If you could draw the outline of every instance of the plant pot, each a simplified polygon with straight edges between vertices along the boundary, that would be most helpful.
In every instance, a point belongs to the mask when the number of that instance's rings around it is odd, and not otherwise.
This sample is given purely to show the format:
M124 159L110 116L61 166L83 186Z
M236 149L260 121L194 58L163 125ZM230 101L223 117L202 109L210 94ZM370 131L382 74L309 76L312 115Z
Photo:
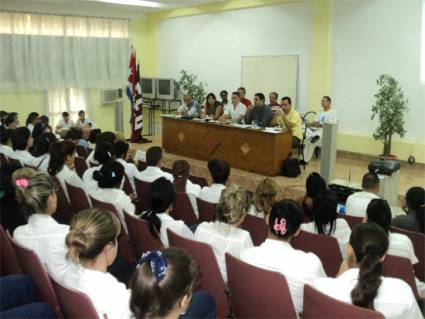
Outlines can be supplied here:
M397 156L393 155L384 155L382 154L378 156L378 159L383 160L397 160Z

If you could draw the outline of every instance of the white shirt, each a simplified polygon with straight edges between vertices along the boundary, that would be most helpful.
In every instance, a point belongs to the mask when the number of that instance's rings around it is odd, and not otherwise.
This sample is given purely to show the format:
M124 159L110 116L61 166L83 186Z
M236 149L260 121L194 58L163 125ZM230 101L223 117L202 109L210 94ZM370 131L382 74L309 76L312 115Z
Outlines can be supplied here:
M93 177L93 173L101 169L101 166L95 166L97 167L93 167L89 168L84 172L82 180L83 180L84 190L85 188L86 193L90 194L98 189L98 183Z
M175 181L174 180L173 176L170 174L161 170L159 167L152 166L148 166L146 169L141 172L138 172L137 176L135 177L142 181L149 183L151 183L157 179L161 177L163 177L167 179L171 182Z
M192 240L194 239L194 234L184 222L180 220L176 220L172 218L168 213L162 213L157 215L161 221L160 236L160 240L167 249L169 247L169 243L168 239L167 230L168 229L179 235Z
M77 187L78 187L84 190L84 185L82 180L81 179L75 171L70 169L67 165L64 165L60 171L55 175L58 179L63 189L68 200L70 202L68 192L66 185L66 182L71 185Z
M86 159L87 167L90 168L91 166L90 162L91 163L96 164L98 165L99 163L98 161L94 159L94 155L95 151L94 149L87 157Z
M34 125L31 123L30 122L27 126L27 127L30 131L31 135L34 129Z
M325 112L324 110L319 112L316 117L316 121L320 123L320 124L327 123L335 123L339 120L338 119L337 113L335 109L332 108Z
M202 222L197 228L195 232L195 239L208 244L212 247L213 251L218 263L220 271L225 282L227 282L227 273L225 259L225 253L229 253L238 258L243 250L254 246L250 234L245 230L217 221L215 222Z
M222 191L226 188L226 186L222 184L217 184L213 183L210 187L206 186L207 187L202 188L199 198L205 201L216 204L219 202L221 195Z
M127 176L130 182L133 191L136 191L135 185L134 178L139 172L135 164L126 162L124 159L119 158L115 160L122 164L124 168L126 176Z
M381 277L382 282L379 288L378 293L374 301L374 307L376 311L382 313L386 319L418 319L423 318L410 286L400 279L395 278ZM357 283L359 272L359 268L351 268L337 278L322 278L315 281L314 287L318 290L334 298L347 303L352 303L351 296L351 292Z
M11 157L13 158L14 151L13 151L12 147L8 146L9 145L0 144L0 153L4 154L7 158Z
M200 196L201 190L201 186L193 183L188 179L186 182L186 192L189 198L195 214L198 219L199 217L199 213L196 198L198 198Z
M235 121L239 118L243 118L243 116L245 116L247 109L247 108L243 103L239 102L235 109L234 105L231 103L227 104L224 108L224 115L230 116L233 121Z
M36 158L40 161L39 164L38 169L44 172L47 172L48 166L50 159L50 154L45 154L38 157Z
M34 167L36 167L39 165L40 159L33 156L26 150L15 150L13 154L9 156L10 158L15 159L20 161L23 166L26 165Z
M96 127L93 121L92 121L88 118L87 117L83 120L85 121L81 121L80 119L77 120L76 125L77 126L82 127L87 126L91 124L91 127L94 128Z
M403 234L389 232L388 236L389 240L389 245L387 253L389 255L397 256L406 258L410 260L413 265L419 262L414 252L413 245L409 237Z
M265 212L257 210L254 204L251 204L249 210L248 209L248 214L253 216L256 217L264 219L265 218L264 213Z
M361 217L365 217L367 210L367 208L369 204L372 199L379 199L379 196L373 193L362 191L354 193L347 198L345 211L347 215Z
M28 224L16 228L13 234L14 239L23 246L35 251L42 263L46 264L48 272L50 273L62 283L65 274L70 268L72 263L67 260L66 257L68 250L65 244L65 239L69 231L69 225L58 224L51 216L44 214L32 214L28 220Z
M61 119L56 126L56 128L61 129L69 129L75 126L75 123L71 120L69 118L68 122L65 122L64 119Z
M279 240L266 239L264 243L257 247L248 249L242 252L241 256L241 260L258 267L278 272L283 274L287 280L293 303L297 314L303 309L303 298L304 284L313 284L315 280L321 277L326 277L322 264L319 258L312 253L306 253L300 250L294 249L289 243Z
M118 282L118 280L110 274L88 269L81 266L73 268L70 272L66 274L65 280L65 284L86 294L90 299L97 313L99 318L104 318L106 314L108 319L124 319L131 318L131 312L129 308L130 300L130 292L123 283Z
M345 259L345 248L349 241L351 233L351 229L347 222L342 218L337 218L335 222L334 231L330 236L331 236L337 239L342 257ZM315 222L301 224L301 229L304 231L316 234L318 234ZM326 225L324 228L326 235L329 230L329 225Z

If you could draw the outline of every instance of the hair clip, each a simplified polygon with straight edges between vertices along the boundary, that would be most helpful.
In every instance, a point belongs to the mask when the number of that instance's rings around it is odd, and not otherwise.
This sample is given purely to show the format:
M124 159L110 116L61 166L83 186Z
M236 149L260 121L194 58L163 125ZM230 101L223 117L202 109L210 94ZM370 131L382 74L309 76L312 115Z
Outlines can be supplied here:
M114 179L116 177L116 173L113 171L112 170L111 175Z
M141 265L146 262L149 262L150 267L151 271L154 275L158 283L159 282L166 276L168 266L166 258L161 251L157 250L158 251L149 251L145 253L142 255L138 264Z
M111 152L108 151L107 153L110 158L112 158Z
M17 187L24 188L28 188L29 184L29 182L27 178L19 178L21 179L17 179L15 183Z
M286 220L287 219L283 218L279 221L281 222L279 224L278 219L275 220L275 224L274 224L273 228L277 234L279 231L282 236L286 234L287 230L286 225Z

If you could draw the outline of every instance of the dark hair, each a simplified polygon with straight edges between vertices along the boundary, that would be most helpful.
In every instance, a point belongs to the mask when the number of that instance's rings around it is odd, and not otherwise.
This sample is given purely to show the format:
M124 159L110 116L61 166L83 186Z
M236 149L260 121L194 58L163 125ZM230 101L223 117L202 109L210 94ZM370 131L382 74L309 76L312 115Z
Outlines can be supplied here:
M391 209L387 201L383 199L372 199L369 204L366 211L368 223L376 223L387 233L389 232L391 224L391 220L392 216L391 213Z
M199 283L199 271L198 266L192 258L180 249L174 248L160 250L167 262L167 269L164 278L157 280L149 262L143 262L133 275L130 281L131 298L130 299L130 309L134 314L136 319L149 318L162 318L167 316L167 315L181 299L185 295L191 296L196 289Z
M26 126L27 126L35 120L39 115L37 112L33 112L29 113L29 114L26 120Z
M318 234L326 235L330 235L334 233L336 228L337 210L338 198L334 191L330 190L324 190L317 195L313 200L312 215ZM326 233L326 226L329 225L329 229Z
M104 131L106 132L101 132L101 133L97 135L96 139L96 143L103 142L108 142L112 144L114 143L116 138L115 133L114 133L110 131Z
M50 154L50 158L48 166L48 173L53 176L54 176L61 171L63 167L66 160L67 156L72 156L75 152L76 147L75 144L69 141L63 141L59 142L51 143L49 150Z
M109 161L101 166L100 170L94 171L93 174L93 179L97 181L100 188L115 188L119 187L121 183L124 176L124 168L122 164L116 161Z
M236 95L236 96L240 97L240 96L239 92L235 91L236 92L232 92L232 95Z
M146 161L148 166L157 166L163 157L163 151L161 147L157 146L153 146L148 149L146 153Z
M48 126L49 122L49 117L47 115L44 115L40 116L40 121L46 126Z
M116 157L117 158L121 158L125 159L126 156L129 148L129 144L123 141L118 141L113 144Z
M217 102L217 101L216 97L214 93L209 93L206 98L206 104L208 107L208 101L209 97L213 97L216 102Z
M269 95L273 95L277 98L275 99L278 99L278 93L273 91L272 93L271 91Z
M100 142L96 144L96 147L94 153L94 159L100 163L100 164L104 164L111 160L115 160L115 155L114 148L112 144L108 142Z
M2 118L2 119L8 115L9 114L5 111L1 110L0 113L0 118Z
M9 129L8 130L5 126L1 126L0 131L1 136L0 137L0 143L4 145L6 145L11 138L12 138L13 130Z
M372 189L378 186L380 181L378 175L374 173L367 173L363 176L362 183L362 188L365 189Z
M246 94L246 89L244 87L240 87L239 86L238 91L241 90L245 92Z
M302 206L304 214L309 217L312 217L312 214L311 207L308 207L306 203L307 198L309 198L313 199L322 191L327 189L327 185L326 182L320 174L316 172L313 172L307 177L306 182L306 194L302 202Z
M44 123L40 122L36 124L33 129L31 135L33 138L35 142L39 136L43 133L46 127L46 125Z
M165 178L162 177L157 179L149 185L147 190L147 194L149 205L149 209L140 216L145 220L148 221L150 230L153 235L157 237L161 227L161 222L157 215L166 211L170 206L174 204L175 200L175 194L173 186L171 182Z
M285 199L274 204L271 210L269 218L269 229L272 234L281 238L287 239L294 235L300 227L303 220L299 204L294 201L289 199ZM285 231L277 230L275 226L280 225L284 220L285 226Z
M4 121L5 126L8 126L15 121L16 121L17 117L17 115L12 113L10 113L10 115L9 113Z
M221 90L220 93L220 95L224 94L228 95L228 91L226 90Z
M81 116L83 113L85 116L85 111L84 110L80 110L78 113L78 116Z
M328 100L328 102L331 102L331 98L328 96L324 96L322 97Z
M26 127L20 127L13 131L12 136L12 145L14 150L24 150L26 149L28 144L28 140L30 139L30 130Z
M66 134L65 139L70 140L78 140L82 138L82 130L74 127L73 127L69 129L69 130Z
M214 183L221 184L225 184L227 181L229 177L230 173L230 167L228 163L224 161L216 159L212 159L208 161L208 168L211 175Z
M49 148L50 144L56 142L57 140L56 136L53 133L49 132L45 132L38 136L38 137L35 141L33 150L34 156L38 157L43 155L49 152Z
M383 266L381 259L387 251L389 243L387 234L378 226L375 224L358 224L353 229L350 238L350 245L352 246L359 268L359 274L357 284L351 292L351 298L354 305L374 310L374 300L378 293L378 291L382 281L381 277L383 274Z
M289 105L293 104L292 103L292 101L290 97L286 96L282 98L281 101L287 100Z
M97 140L97 136L102 133L100 129L93 129L90 131L89 138L90 143L95 144Z
M185 160L178 160L173 163L172 170L172 172L174 179L173 185L176 192L186 192L186 184L189 177L190 170L190 166L188 162Z
M425 222L424 202L425 198L425 192L424 188L420 187L411 187L407 192L405 197L407 208L415 212L416 218L420 228L421 232L424 232Z
M63 112L62 114L62 118L63 117L69 116L69 113L67 112Z
M260 99L260 100L264 102L265 101L265 97L263 93L257 93L254 95Z

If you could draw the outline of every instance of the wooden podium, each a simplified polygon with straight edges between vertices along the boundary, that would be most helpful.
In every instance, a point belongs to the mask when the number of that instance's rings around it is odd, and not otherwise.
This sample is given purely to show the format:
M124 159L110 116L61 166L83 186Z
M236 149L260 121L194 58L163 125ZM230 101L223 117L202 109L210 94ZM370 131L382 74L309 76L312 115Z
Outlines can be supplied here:
M292 143L292 135L288 132L273 133L262 130L258 130L247 128L236 127L229 124L214 123L192 120L188 120L171 117L163 117L162 134L162 144L165 151L169 153L200 160L208 161L210 159L215 158L227 161L233 167L259 174L270 176L275 176L279 174L281 170L282 163L288 156L291 151Z

